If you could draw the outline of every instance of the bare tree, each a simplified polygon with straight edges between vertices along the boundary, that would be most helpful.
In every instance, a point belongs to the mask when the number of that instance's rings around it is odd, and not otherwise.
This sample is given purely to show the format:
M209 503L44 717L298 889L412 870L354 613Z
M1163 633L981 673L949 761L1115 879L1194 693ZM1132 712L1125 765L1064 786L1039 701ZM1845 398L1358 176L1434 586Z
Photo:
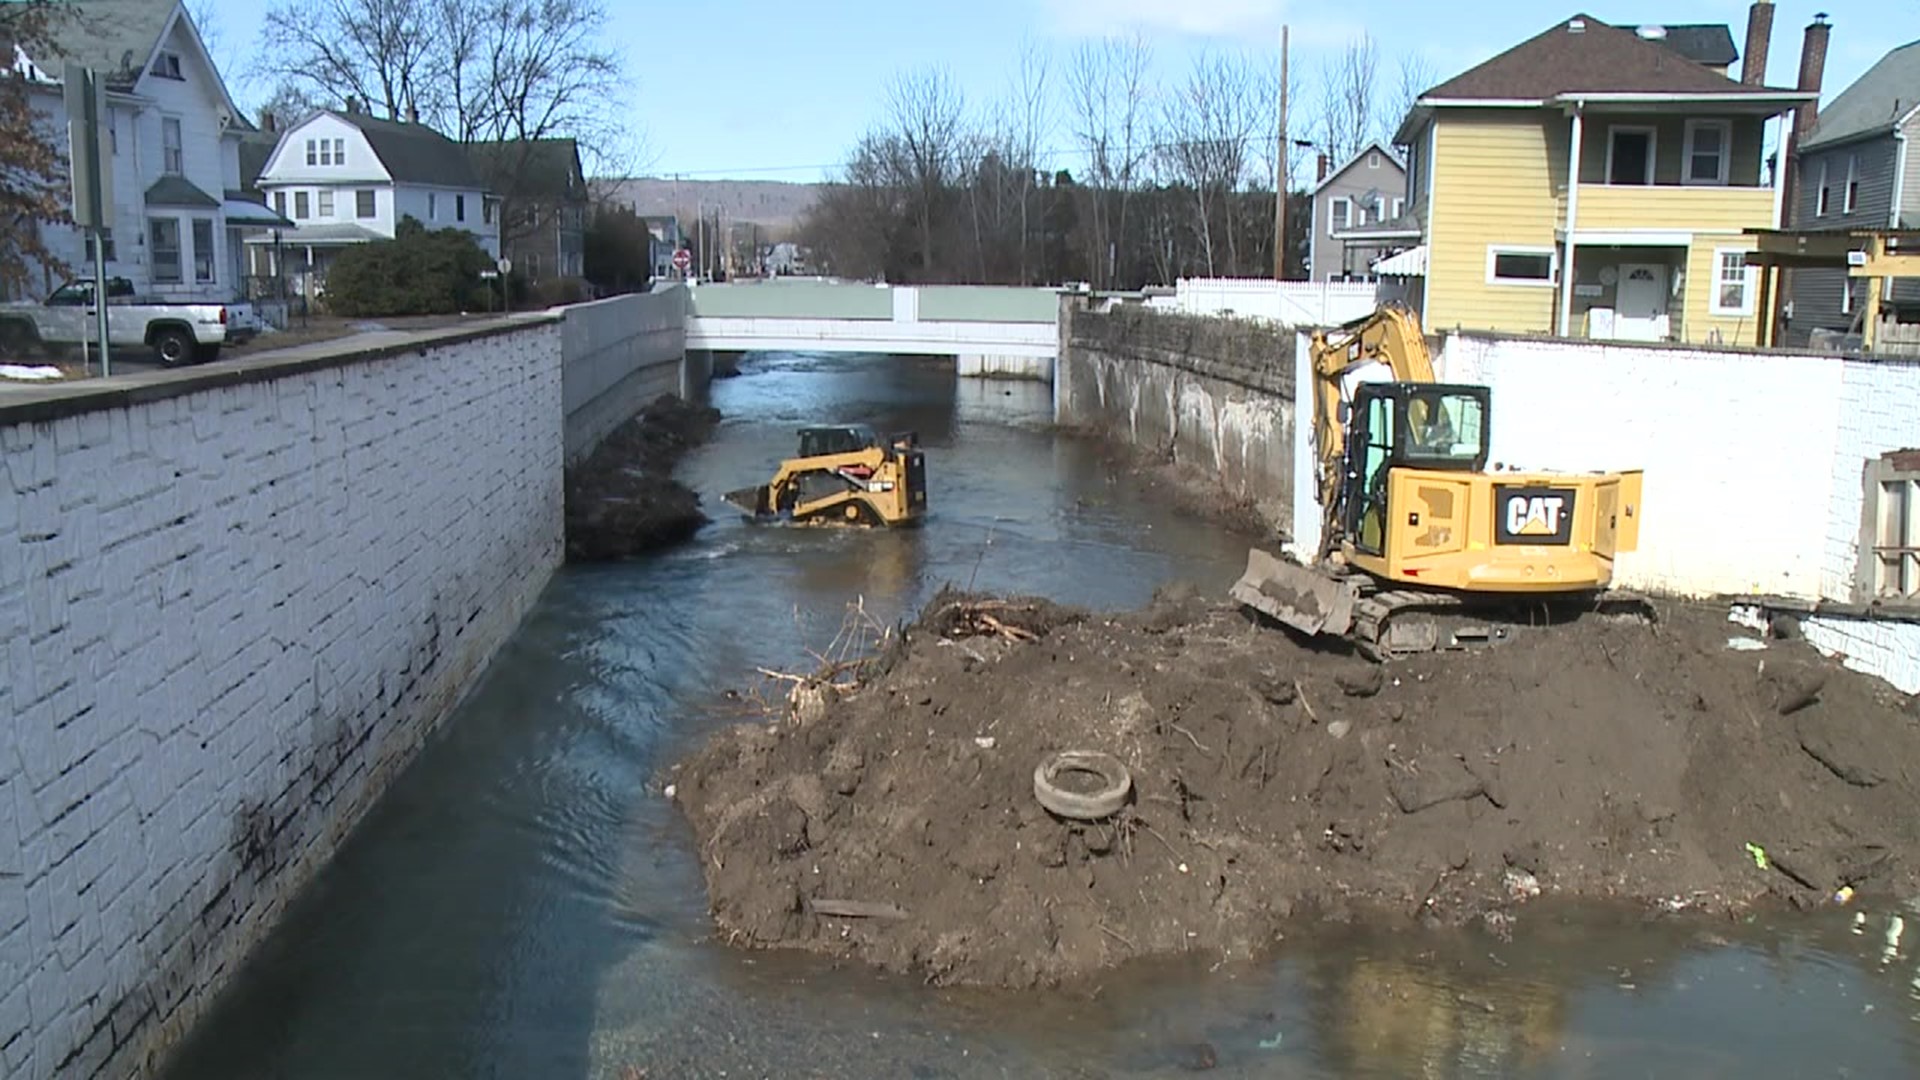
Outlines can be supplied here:
M430 84L435 36L428 0L282 0L268 10L253 73L329 101L360 100L394 120L405 119L408 109L433 96Z
M1186 80L1162 104L1157 150L1162 171L1167 179L1186 188L1195 202L1197 230L1206 273L1237 272L1239 263L1232 194L1240 190L1248 176L1255 141L1264 137L1261 80L1244 56L1205 52L1197 56Z
M1438 82L1438 75L1434 66L1424 55L1409 52L1401 57L1396 91L1391 101L1390 111L1383 117L1383 139L1391 140L1400 125L1411 112L1420 97Z
M941 205L958 174L963 159L965 98L945 68L934 66L893 78L887 90L888 130L899 149L913 201L919 236L918 256L921 273L930 278L935 268L934 225L942 209Z
M66 269L48 248L42 228L67 220L64 132L59 139L36 112L32 76L15 65L16 48L50 72L59 72L61 59L49 33L58 9L48 0L0 4L0 54L6 62L0 68L0 130L8 133L0 142L0 296L11 295L27 286L35 268L62 274ZM0 356L12 344L0 340Z
M1095 282L1110 286L1116 273L1116 237L1126 238L1131 197L1144 166L1149 139L1151 102L1146 81L1153 57L1146 39L1136 36L1126 40L1108 38L1082 44L1074 54L1066 77L1075 137L1087 163L1085 188L1089 205L1089 262ZM1118 202L1117 215L1109 215L1109 200Z
M1042 152L1053 131L1049 101L1050 55L1030 39L1022 42L1014 75L1006 139L1009 161L1018 166L1019 185L1018 192L1020 223L1019 252L1019 281L1030 282L1030 243L1032 236L1031 211L1034 199L1036 176Z
M1377 135L1378 116L1377 101L1378 47L1370 36L1364 33L1323 63L1319 119L1315 139L1337 168Z

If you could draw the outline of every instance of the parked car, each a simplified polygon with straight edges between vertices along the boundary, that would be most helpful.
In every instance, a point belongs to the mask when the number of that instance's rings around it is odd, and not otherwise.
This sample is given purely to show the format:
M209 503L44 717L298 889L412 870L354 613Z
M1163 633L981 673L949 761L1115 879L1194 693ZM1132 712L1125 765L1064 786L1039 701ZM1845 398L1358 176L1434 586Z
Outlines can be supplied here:
M169 367L213 361L225 343L240 344L254 336L258 322L247 305L169 300L136 296L128 278L111 278L107 284L108 337L113 348L149 347L160 363ZM19 355L37 347L57 355L86 345L97 345L97 323L92 280L70 280L59 287L41 303L19 302L0 304L0 355Z

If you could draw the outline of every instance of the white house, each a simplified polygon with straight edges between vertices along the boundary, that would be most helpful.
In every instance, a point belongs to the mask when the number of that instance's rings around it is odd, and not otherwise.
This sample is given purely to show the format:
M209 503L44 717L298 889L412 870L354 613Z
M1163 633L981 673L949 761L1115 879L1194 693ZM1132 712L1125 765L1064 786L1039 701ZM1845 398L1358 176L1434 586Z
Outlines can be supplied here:
M239 143L252 128L233 101L190 16L178 0L79 0L61 6L48 34L64 56L31 56L23 49L12 59L38 85L34 106L62 149L68 145L61 83L65 62L81 63L100 74L114 198L106 254L108 275L129 278L136 290L178 299L235 300L245 296L243 245L246 235L278 220L264 206L247 201L241 190ZM78 277L91 273L92 251L77 228L50 225L45 235L50 250ZM42 296L60 284L50 266L36 284Z
M499 256L499 232L495 206L463 146L420 123L376 119L351 102L345 111L317 111L286 129L256 181L275 211L292 220L293 228L255 236L248 241L260 254L254 265L269 273L277 250L284 253L288 273L305 290L309 272L317 289L331 260L347 247L395 236L398 223L410 215L428 229L462 228L489 254Z

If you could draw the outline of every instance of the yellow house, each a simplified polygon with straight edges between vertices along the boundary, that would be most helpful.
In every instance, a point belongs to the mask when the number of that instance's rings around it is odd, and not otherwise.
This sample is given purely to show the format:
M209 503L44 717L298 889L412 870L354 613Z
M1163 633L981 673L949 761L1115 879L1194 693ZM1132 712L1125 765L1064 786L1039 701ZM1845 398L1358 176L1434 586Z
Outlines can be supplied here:
M1429 329L1469 328L1628 340L1755 343L1761 316L1760 273L1744 261L1754 242L1744 230L1777 228L1782 206L1763 150L1770 121L1783 136L1790 111L1818 95L1741 82L1672 46L1659 28L1619 28L1580 14L1422 94L1394 138L1409 149L1406 229L1418 228L1420 245L1376 265L1376 272L1405 279L1407 294Z

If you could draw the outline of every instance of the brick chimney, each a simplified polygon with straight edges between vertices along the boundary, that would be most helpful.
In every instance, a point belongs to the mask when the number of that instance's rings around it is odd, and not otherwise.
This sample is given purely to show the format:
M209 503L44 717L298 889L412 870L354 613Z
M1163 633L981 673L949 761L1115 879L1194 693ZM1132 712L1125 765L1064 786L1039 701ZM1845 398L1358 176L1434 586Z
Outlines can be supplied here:
M1798 90L1820 92L1831 29L1825 12L1815 14L1813 21L1806 28L1799 72ZM1796 144L1810 132L1818 118L1818 101L1804 103L1797 111L1794 131Z
M1324 153L1317 154L1316 175L1316 183L1322 182L1326 179L1330 166L1328 155Z
M1774 14L1772 0L1755 0L1750 9L1740 82L1748 86L1762 86L1765 82Z
M266 133L273 133L277 131L277 118L271 109L263 108L259 114L259 128Z

